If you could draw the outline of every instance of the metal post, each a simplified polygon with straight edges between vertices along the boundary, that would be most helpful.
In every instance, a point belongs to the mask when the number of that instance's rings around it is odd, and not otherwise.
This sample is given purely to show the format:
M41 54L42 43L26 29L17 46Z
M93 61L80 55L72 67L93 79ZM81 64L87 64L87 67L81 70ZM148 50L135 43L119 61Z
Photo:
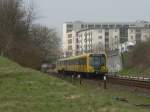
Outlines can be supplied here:
M72 75L72 83L74 83L74 75Z
M81 75L78 75L78 77L80 85L82 85Z
M104 89L107 89L107 83L106 85L107 81L107 78L105 74L104 76L104 80L103 78L104 82Z

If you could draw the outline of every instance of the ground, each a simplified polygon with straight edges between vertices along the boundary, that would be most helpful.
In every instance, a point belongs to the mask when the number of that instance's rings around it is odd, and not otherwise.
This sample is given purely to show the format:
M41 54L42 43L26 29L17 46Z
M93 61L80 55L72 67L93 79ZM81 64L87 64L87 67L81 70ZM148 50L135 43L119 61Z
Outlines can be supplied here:
M21 66L5 58L0 57L0 112L149 112L150 109L143 107L138 107L135 105L146 104L150 104L150 96L139 94L138 93L125 90L116 88L114 89L110 89L104 90L103 88L99 88L92 85L90 86L82 86L78 84L73 84L69 82L62 79L55 78L46 74L30 69L21 67ZM122 99L126 99L123 102Z
M134 76L139 76L150 77L150 67L145 67L147 66L140 68L142 67L138 67L141 65L136 65L132 67L127 67L128 63L127 63L129 59L128 55L129 54L125 53L122 55L124 56L124 60L126 67L123 67L125 68L118 73L121 75Z
M150 68L148 68L141 70L138 68L133 68L135 67L131 68L126 68L120 71L119 74L121 75L134 76L139 76L150 77Z

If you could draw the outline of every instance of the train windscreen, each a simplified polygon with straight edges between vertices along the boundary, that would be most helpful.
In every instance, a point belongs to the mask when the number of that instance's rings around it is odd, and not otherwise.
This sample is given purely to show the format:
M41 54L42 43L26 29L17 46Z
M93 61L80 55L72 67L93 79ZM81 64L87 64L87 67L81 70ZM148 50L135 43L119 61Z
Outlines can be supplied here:
M106 61L105 55L91 55L90 58L90 65L91 65L95 67L99 67L103 65L105 65Z

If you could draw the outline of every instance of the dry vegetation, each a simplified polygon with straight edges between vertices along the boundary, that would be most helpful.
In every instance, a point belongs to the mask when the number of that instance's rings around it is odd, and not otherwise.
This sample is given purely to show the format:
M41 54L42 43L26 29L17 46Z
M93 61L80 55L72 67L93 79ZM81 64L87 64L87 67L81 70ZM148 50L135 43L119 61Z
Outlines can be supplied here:
M138 68L141 69L149 68L150 66L150 40L148 40L148 41L137 44L133 51L129 53L129 57L128 60L129 58L128 64L129 66L133 66Z
M21 0L0 0L0 55L3 56L7 57L16 61L22 65L38 69L43 62L52 62L52 60L56 59L56 58L58 54L53 55L53 53L52 49L55 49L56 53L59 48L59 39L55 30L54 29L50 29L45 26L37 25L33 25L33 24L35 17L34 9L33 5L29 4L29 6L25 5L25 3Z
M125 66L126 64L126 66L124 70L120 72L120 74L125 75L137 75L148 76L149 78L150 74L150 40L147 40L147 41L139 43L138 43L132 51L124 55L126 57L125 61L126 60Z

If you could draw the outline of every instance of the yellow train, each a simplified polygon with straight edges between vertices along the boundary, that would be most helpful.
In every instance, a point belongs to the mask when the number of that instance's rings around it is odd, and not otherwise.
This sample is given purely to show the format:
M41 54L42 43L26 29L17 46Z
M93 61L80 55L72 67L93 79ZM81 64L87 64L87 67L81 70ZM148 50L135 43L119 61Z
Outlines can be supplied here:
M61 73L62 72L74 73L88 75L86 74L91 75L95 75L95 74L99 75L103 75L107 73L108 71L108 69L106 65L107 65L106 62L107 64L107 59L106 54L102 53L104 54L98 54L88 53L90 54L79 55L81 56L76 56L68 58L60 59L57 61L57 71Z

